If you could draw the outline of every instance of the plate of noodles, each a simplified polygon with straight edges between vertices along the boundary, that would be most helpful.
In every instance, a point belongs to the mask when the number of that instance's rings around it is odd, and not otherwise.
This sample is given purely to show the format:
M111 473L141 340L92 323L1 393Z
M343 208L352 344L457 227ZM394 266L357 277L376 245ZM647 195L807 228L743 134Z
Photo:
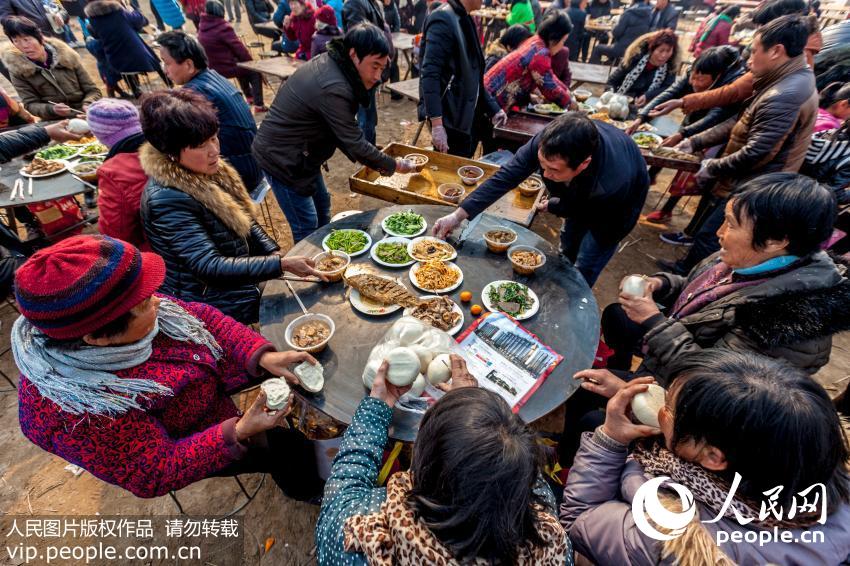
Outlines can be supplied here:
M423 291L435 293L448 293L459 287L463 281L463 274L460 268L455 264L450 262L438 260L417 263L412 266L409 272L409 276L412 283L418 288Z
M420 262L425 262L434 260L451 261L457 257L457 253L454 247L450 244L440 239L428 236L423 236L412 239L408 246L408 254L414 259Z

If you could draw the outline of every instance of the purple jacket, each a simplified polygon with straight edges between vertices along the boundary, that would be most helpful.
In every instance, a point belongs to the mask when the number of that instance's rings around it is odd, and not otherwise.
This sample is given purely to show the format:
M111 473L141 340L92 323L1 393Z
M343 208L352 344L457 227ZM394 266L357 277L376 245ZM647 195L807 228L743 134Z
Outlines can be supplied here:
M569 474L560 511L560 521L567 531L576 552L599 564L630 564L634 566L672 564L675 557L670 557L661 562L662 543L646 536L636 528L631 509L631 503L638 488L650 478L635 460L629 457L626 451L618 452L604 446L590 433L585 433ZM785 566L836 565L846 560L850 554L850 505L845 504L828 517L825 525L809 529L794 529L789 531L797 541L804 531L823 531L823 542L810 544L771 542L764 545L741 543L725 543L720 549L735 563L744 566L772 563ZM716 531L723 530L729 532L740 531L744 537L747 530L761 530L742 526L734 521L723 519L716 523L702 523L709 533L716 541ZM708 509L697 501L700 519L704 521L714 518L719 510Z
M252 60L250 53L242 42L237 36L232 26L223 18L203 14L200 19L198 35L198 39L207 54L210 68L227 78L232 78L249 71L237 67L237 63Z
M332 27L328 26L321 30L317 30L313 36L311 46L310 58L315 57L327 51L327 43L336 38L342 36L342 33L339 27Z

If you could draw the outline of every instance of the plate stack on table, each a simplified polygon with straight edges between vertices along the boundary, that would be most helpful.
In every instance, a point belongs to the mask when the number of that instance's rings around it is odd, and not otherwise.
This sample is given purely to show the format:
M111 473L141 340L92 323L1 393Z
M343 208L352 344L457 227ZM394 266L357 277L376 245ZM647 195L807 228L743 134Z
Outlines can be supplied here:
M368 393L362 384L361 375L372 348L406 309L414 310L423 297L438 295L451 300L432 299L435 315L455 325L447 330L452 333L467 328L479 315L472 315L472 304L483 305L482 294L489 283L506 281L526 286L536 297L536 312L527 311L523 325L565 358L521 410L519 415L530 422L555 409L576 389L573 373L591 365L599 334L598 308L590 290L577 271L559 257L556 249L533 232L486 213L463 243L455 247L447 244L446 266L455 265L463 279L452 290L441 293L420 290L411 282L412 273L424 263L399 263L397 268L376 263L372 251L382 243L399 243L399 236L387 236L381 222L391 214L412 212L424 216L427 232L408 240L428 244L427 239L434 221L452 209L444 206L398 206L356 214L324 227L292 248L288 254L313 257L322 251L322 243L332 231L362 230L372 242L368 251L355 250L345 277L350 280L356 273L383 277L378 282L383 292L393 294L405 305L386 306L386 313L366 314L352 306L349 290L344 283L290 282L309 313L325 314L334 320L335 331L326 348L315 356L324 366L325 387L318 395L299 392L309 404L340 422L348 424L360 400ZM303 314L284 281L274 280L266 283L260 310L261 332L279 348L286 348L285 335L287 325ZM485 232L508 227L518 236L509 245L526 245L538 250L546 257L533 274L527 276L516 273L507 252L491 253L483 237ZM393 438L412 442L419 424L395 420L390 432ZM440 256L440 245L420 247L416 250L435 256ZM515 295L504 295L506 309L514 307ZM461 302L461 294L464 290L472 295L472 302ZM461 316L457 321L455 305ZM439 279L441 270L434 274Z

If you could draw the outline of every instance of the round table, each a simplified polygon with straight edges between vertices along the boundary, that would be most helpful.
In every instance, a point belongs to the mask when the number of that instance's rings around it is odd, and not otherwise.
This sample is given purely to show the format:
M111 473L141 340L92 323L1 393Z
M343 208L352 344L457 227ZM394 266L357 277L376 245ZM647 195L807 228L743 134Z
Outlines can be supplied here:
M19 170L30 162L22 158L16 158L0 166L0 208L20 206L53 200L95 190L96 186L83 182L67 171L49 177L33 178L33 194L29 196L28 189L29 179L20 175ZM19 197L12 201L10 197L15 181L18 177L22 179L24 183L23 198Z
M486 284L494 280L512 279L528 285L542 299L539 313L520 323L565 358L520 410L518 415L529 423L554 410L574 392L578 385L572 377L575 372L591 366L599 338L599 317L595 298L580 273L558 255L556 248L531 231L509 221L485 213L459 250L456 262L464 272L464 284L448 295L464 309L464 330L475 318L469 313L468 304L460 304L459 295L463 289L473 292L473 302L481 304L481 291ZM315 357L324 365L325 386L321 393L315 395L299 391L309 404L338 421L349 424L360 401L368 392L362 383L361 374L371 350L392 324L402 316L402 309L384 316L367 316L353 309L346 297L344 283L290 283L309 312L326 314L335 320L336 331L327 348ZM333 229L355 228L367 231L375 242L384 236L380 225L383 218L398 211L412 209L427 218L429 233L435 220L453 209L441 206L424 205L387 207L350 216L321 228L292 248L287 255L313 256L321 251L321 240ZM289 349L283 337L287 324L303 313L283 280L271 280L265 285L260 308L261 333L279 349ZM509 226L518 233L518 243L533 245L546 254L547 262L535 275L528 277L515 274L506 255L489 252L483 239L483 232L499 226ZM397 440L414 441L419 422L410 422L396 411L389 435ZM390 269L379 266L366 253L353 259L353 263L369 263L378 272L391 274L402 279L409 288L422 295L409 281L407 268Z

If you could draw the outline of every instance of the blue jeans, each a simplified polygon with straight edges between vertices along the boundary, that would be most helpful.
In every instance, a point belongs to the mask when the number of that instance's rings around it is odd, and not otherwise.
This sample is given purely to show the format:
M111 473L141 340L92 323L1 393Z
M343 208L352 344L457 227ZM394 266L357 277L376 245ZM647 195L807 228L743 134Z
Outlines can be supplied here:
M358 111L357 118L359 126L363 132L366 140L375 146L376 140L376 128L378 120L378 116L375 99L375 91L374 89L369 92L370 102L368 106L361 106Z
M606 246L599 243L589 230L588 226L580 224L570 219L566 219L560 235L561 243L561 254L565 256L583 276L590 287L592 287L600 274L611 258L616 250L618 242Z
M331 200L322 176L317 177L314 194L310 196L302 196L293 189L275 178L267 172L265 173L280 207L289 223L293 236L294 244L308 236L318 228L330 223Z

